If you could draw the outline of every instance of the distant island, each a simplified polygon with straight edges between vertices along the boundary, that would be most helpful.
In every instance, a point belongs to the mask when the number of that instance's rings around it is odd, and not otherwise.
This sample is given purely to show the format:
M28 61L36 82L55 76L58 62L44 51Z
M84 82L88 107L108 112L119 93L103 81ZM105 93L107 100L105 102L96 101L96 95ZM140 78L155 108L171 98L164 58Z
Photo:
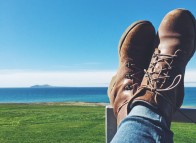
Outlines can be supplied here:
M29 88L49 88L53 87L53 86L46 84L42 85L34 85Z

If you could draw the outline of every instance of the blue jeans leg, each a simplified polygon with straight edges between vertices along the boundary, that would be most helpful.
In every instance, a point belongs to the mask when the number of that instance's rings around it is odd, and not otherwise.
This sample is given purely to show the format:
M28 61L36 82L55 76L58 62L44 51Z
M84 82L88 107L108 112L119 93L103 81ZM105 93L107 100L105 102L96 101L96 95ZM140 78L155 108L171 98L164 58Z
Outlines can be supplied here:
M156 112L156 110L144 105L137 105L133 107L131 111L128 115L121 123L118 128L117 132L114 137L111 143L173 143L173 134L166 123L165 119L160 115Z

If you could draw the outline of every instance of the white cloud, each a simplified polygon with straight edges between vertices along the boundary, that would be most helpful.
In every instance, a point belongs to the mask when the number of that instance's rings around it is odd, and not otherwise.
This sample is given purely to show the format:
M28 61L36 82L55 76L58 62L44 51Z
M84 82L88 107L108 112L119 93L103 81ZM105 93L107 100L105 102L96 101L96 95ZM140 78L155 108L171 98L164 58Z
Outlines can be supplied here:
M185 74L185 86L188 87L196 87L196 69L192 70L187 70Z
M62 86L91 87L95 87L108 86L109 83L112 77L115 73L115 71L64 71L40 71L20 70L0 70L0 87L27 87L38 84L47 84L55 86ZM185 80L185 86L195 86L196 88L196 70L188 70L186 71Z
M115 72L113 71L76 71L70 72L72 71L67 72L61 71L46 72L42 71L22 71L18 70L10 71L3 70L5 71L0 71L0 87L28 87L37 84L47 84L55 86L74 86L79 87L77 86L88 87L86 86L91 87L95 86L97 87L104 86L108 86L108 84Z

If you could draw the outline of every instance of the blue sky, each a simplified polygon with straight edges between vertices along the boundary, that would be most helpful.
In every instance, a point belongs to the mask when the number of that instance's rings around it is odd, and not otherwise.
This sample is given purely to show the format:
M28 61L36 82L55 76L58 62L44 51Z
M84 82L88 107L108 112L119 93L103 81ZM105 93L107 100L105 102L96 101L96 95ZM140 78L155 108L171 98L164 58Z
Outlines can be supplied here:
M35 84L50 84L58 86L107 86L108 83L118 66L117 47L119 39L124 30L133 22L137 20L150 20L157 30L164 15L175 8L185 8L189 10L196 16L196 0L183 1L168 1L170 0L161 1L153 0L149 1L141 0L136 1L126 0L119 1L111 0L36 0L0 0L0 87L27 86ZM186 82L196 82L196 74L196 53L186 68L188 73L186 78Z

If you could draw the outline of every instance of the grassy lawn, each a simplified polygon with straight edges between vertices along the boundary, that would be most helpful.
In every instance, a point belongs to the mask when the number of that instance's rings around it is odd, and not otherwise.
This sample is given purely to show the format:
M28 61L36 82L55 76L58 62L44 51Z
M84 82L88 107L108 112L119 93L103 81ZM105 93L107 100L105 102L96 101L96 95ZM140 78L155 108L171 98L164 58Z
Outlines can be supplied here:
M104 106L73 106L62 104L54 104L50 105L46 104L0 104L0 143L29 143L33 142L40 143L87 143L105 143L104 120ZM175 134L174 139L176 143L192 143L196 141L196 125L192 124L176 123L172 123L172 129Z
M172 127L171 128L174 133L174 142L177 143L196 143L196 126L195 124L185 123L172 123Z

